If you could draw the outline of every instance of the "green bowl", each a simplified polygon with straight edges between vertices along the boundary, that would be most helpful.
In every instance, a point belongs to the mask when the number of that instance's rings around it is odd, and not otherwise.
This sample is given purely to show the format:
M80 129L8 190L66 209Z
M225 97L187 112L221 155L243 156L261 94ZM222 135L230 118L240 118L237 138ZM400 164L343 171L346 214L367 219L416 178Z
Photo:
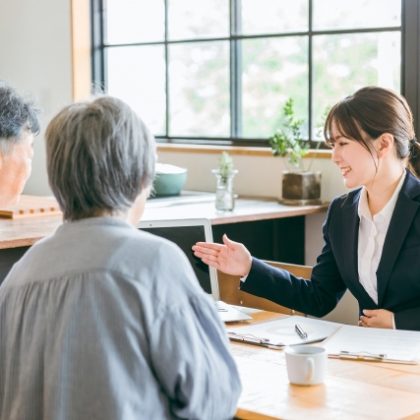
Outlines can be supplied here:
M157 197L170 196L174 196L179 195L181 191L185 184L187 177L187 169L178 167L173 165L165 164L156 164L156 173L153 185L153 189L152 196Z

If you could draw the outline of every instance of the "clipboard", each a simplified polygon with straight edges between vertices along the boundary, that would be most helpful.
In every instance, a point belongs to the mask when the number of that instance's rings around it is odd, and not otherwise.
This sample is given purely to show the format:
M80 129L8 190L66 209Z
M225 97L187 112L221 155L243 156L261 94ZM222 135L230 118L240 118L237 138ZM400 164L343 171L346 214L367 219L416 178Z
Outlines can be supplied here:
M295 345L312 343L324 340L336 331L341 325L332 322L319 320L300 316L291 316L278 319L259 323L248 326L233 328L228 328L227 333L228 337L232 340L261 346L274 349L281 349L289 345Z
M366 328L355 326L343 325L324 343L329 357L350 360L391 363L404 364L418 364L420 359L420 332L414 331L371 328Z

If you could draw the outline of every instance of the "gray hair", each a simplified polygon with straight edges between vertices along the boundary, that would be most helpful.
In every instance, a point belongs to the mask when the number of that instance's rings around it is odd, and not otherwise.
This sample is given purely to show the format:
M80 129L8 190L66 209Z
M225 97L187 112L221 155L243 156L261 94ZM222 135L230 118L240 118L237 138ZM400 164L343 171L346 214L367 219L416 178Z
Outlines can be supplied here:
M94 216L104 212L111 213L128 210L142 190L150 186L154 177L156 152L154 139L143 122L127 104L116 98L104 96L91 102L77 103L66 107L57 114L48 125L46 132L47 168L50 185L64 214L64 220L75 220Z
M40 129L37 116L38 110L31 102L18 95L14 89L3 81L0 81L0 152L6 155L12 145L18 143L21 139L24 131L28 131L38 135Z

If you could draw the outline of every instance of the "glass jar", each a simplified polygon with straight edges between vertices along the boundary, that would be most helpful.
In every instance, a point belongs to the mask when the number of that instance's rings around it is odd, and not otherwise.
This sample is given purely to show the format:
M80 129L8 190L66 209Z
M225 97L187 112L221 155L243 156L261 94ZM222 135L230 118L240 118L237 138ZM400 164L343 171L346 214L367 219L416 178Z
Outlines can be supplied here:
M215 206L217 210L222 211L233 211L235 203L235 198L233 190L233 180L234 176L238 173L238 170L233 170L228 174L222 173L217 169L213 169L212 172L216 177L217 182L216 189L216 193Z

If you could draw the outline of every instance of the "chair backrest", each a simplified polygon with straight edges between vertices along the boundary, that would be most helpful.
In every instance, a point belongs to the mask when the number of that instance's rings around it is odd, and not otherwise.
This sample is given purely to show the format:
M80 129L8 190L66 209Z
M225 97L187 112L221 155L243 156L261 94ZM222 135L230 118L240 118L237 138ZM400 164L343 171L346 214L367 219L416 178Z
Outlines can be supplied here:
M229 275L219 272L218 274L220 295L222 300L228 303L240 306L249 307L286 314L298 314L298 312L275 303L263 298L255 296L239 290L239 277ZM273 261L265 261L269 264L275 267L286 269L296 276L306 279L311 279L312 266L292 264Z

